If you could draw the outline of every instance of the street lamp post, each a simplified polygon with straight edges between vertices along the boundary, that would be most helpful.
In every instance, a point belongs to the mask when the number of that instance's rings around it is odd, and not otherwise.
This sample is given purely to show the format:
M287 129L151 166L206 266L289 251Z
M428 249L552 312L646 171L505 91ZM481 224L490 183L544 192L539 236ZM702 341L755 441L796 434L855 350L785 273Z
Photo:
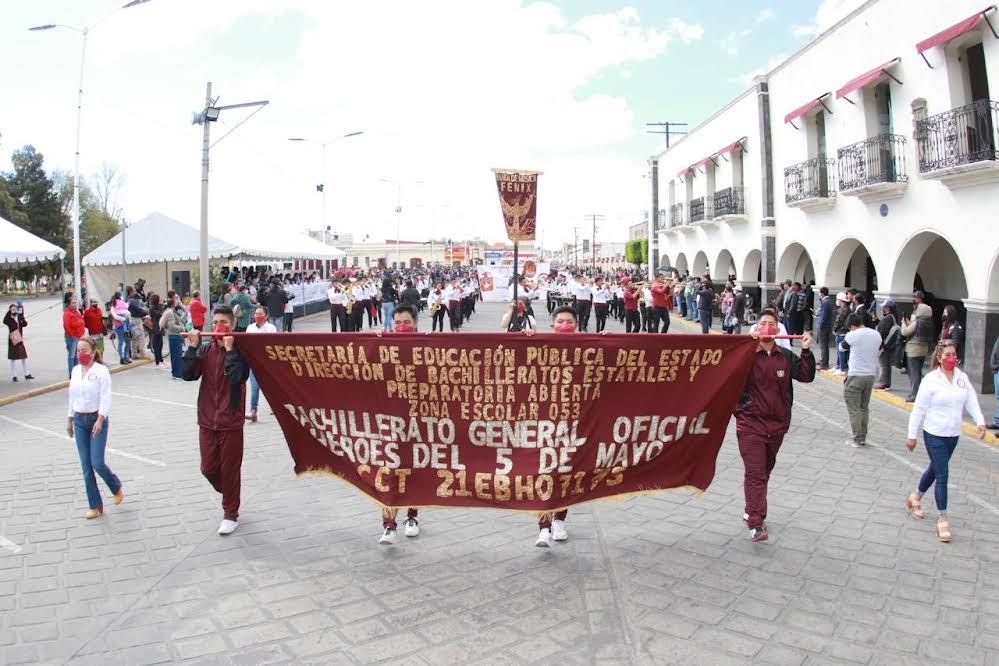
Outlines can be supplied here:
M401 232L402 194L404 185L412 185L423 184L423 181L413 181L409 183L404 183L385 178L380 178L379 181L397 186L397 202L396 211L397 215L396 219L397 223L396 247L397 263L401 269Z
M80 208L79 201L80 179L80 153L83 89L85 69L87 42L90 31L99 24L121 9L126 9L151 1L149 0L132 0L84 28L61 24L48 24L33 26L28 30L37 32L60 28L71 30L81 35L81 50L77 104L75 145L72 216L74 270L73 274L74 284L74 294L82 306L82 286L80 244Z

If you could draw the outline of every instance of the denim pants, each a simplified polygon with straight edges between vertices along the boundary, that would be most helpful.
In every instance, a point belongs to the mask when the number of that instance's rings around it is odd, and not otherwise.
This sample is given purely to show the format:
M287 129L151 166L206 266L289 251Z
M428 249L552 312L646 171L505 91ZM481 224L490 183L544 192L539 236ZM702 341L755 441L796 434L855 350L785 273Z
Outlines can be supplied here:
M696 298L692 296L686 297L687 309L687 319L692 321L697 319L697 315Z
M178 334L169 334L168 339L169 353L171 368L171 375L178 378L182 378L182 365L183 343L183 337Z
M922 378L923 369L926 357L922 356L913 357L908 355L907 360L908 375L911 386L910 396L914 399L917 395Z
M258 408L260 389L254 374L251 369L249 376L250 390L250 402L251 412L256 412Z
M836 350L837 367L841 370L845 372L848 370L848 364L849 356L847 352L841 350L840 345L846 337L845 335L836 334L834 338L834 342Z
M120 362L129 359L129 334L124 326L115 327L116 344Z
M386 331L393 331L392 315L395 305L393 302L389 302L383 301L381 305L382 315L382 323Z
M105 419L101 432L97 435L92 435L92 429L97 419L97 414L87 416L73 415L74 434L80 460L88 501L89 509L102 509L103 505L96 479L95 474L101 477L107 485L112 494L117 494L122 484L118 478L105 463L105 452L110 423L109 419Z
M959 437L941 437L924 431L924 442L930 461L930 465L924 472L919 482L918 487L920 494L924 494L935 481L935 500L938 511L944 514L947 510L947 487L949 471L949 461L956 447Z
M68 371L68 377L71 378L73 369L77 364L77 346L80 338L75 337L65 336L65 340L67 353Z
M279 332L283 331L283 326L284 318L282 313L282 315L275 317L268 316L268 320L275 328Z
M702 332L702 334L708 334L710 330L712 322L712 313L710 309L702 310L698 309L698 317L700 321Z
M993 421L995 425L999 425L999 371L994 373L994 379L995 393L997 401L997 409Z

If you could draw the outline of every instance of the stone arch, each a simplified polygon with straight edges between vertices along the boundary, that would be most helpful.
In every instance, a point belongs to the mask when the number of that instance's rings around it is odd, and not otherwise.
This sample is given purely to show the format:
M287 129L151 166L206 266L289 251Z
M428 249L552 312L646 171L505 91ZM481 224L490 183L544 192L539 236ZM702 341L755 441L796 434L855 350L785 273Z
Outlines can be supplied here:
M741 273L738 273L738 278L744 282L762 282L762 252L758 249L754 249L749 252L743 262L743 267Z
M904 243L895 263L891 281L891 292L897 294L910 294L915 287L931 293L936 299L957 302L968 297L966 273L958 255L949 241L944 237L932 231L923 231L914 235Z
M988 279L986 297L989 303L999 303L999 251L997 251L992 263Z
M659 267L671 267L673 266L670 260L669 255L664 253L660 257L660 262Z
M724 286L730 274L738 275L732 254L726 249L721 249L712 269L712 281L722 283Z
M848 237L840 240L835 247L829 257L822 286L827 286L834 289L842 287L851 287L868 292L878 290L878 279L875 266L869 252L864 244L855 238Z
M693 262L692 275L697 276L701 276L709 270L709 263L706 255L704 251L698 251Z
M806 284L815 278L814 266L807 250L799 243L795 242L788 245L782 254L778 264L777 279L781 282L788 279Z
M676 260L676 267L681 274L689 271L688 261L684 253L682 252L677 255Z

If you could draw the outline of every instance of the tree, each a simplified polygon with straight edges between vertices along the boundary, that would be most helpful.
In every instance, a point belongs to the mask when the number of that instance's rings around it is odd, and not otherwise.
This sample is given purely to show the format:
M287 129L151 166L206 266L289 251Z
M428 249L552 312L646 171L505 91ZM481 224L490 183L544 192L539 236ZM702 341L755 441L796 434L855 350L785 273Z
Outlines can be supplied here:
M96 204L105 215L114 219L121 219L123 212L118 202L118 197L125 182L125 177L114 165L104 162L93 177L93 193Z
M637 264L644 264L648 263L648 259L649 243L648 239L643 239L639 241L639 247L637 260L634 262Z
M25 214L28 223L26 227L31 232L60 247L67 247L70 234L69 221L61 209L59 199L53 182L44 170L44 157L32 145L28 145L16 151L12 155L13 172L6 177L10 195L17 201L19 210Z
M120 229L120 222L104 208L105 204L85 179L81 179L79 185L80 209L80 245L81 257L85 256L118 233ZM66 171L60 170L53 173L53 180L59 195L60 207L66 217L71 218L73 202L73 175ZM73 261L71 246L66 257L69 262ZM112 207L117 208L117 204L111 203ZM104 186L98 183L98 187Z

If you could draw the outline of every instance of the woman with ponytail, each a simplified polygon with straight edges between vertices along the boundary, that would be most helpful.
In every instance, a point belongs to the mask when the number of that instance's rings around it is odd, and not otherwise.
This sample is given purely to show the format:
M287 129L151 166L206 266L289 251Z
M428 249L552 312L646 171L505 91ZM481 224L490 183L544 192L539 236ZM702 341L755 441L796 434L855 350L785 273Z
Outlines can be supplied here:
M85 515L87 519L94 519L103 513L103 504L95 474L102 478L113 494L114 504L120 504L124 497L121 481L104 462L109 425L109 414L111 402L111 377L94 340L88 336L79 340L76 352L77 364L72 371L69 389L69 403L66 429L69 436L75 438L80 459L88 501L89 509Z

